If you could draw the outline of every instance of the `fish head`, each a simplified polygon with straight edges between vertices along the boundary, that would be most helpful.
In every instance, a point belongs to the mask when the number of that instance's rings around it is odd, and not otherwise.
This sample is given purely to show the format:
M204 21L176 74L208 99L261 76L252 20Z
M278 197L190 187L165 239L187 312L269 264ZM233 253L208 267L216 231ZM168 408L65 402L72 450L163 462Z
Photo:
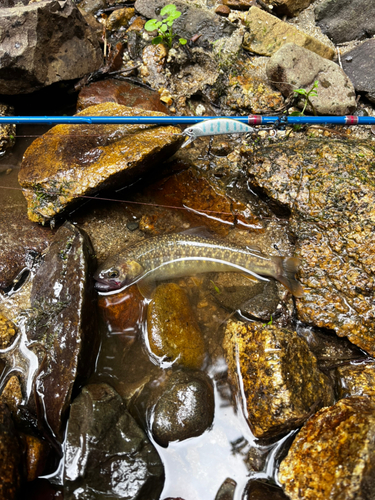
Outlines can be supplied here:
M105 292L119 289L134 282L138 276L142 275L144 271L142 267L138 262L131 260L124 260L122 263L118 256L116 256L107 260L94 274L95 284L95 288L99 291Z

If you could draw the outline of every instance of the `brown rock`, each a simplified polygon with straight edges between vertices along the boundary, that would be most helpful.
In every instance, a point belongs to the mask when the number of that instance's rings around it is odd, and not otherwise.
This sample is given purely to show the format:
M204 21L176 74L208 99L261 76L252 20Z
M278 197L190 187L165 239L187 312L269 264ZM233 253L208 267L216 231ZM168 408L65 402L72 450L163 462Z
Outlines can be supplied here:
M77 111L81 111L87 107L106 102L112 102L132 108L139 108L152 111L157 111L168 114L168 109L160 100L159 94L155 91L150 90L128 82L111 79L107 79L93 83L83 88L78 97L77 106Z
M124 26L128 26L130 20L134 15L135 11L134 8L127 7L129 8L124 8L118 9L112 12L109 16L106 22L106 30L115 30L119 28Z
M11 345L17 332L17 327L0 312L0 349L5 349Z
M251 7L246 17L245 22L249 32L245 33L243 44L243 48L261 55L270 56L278 50L286 43L293 43L310 50L328 59L332 59L335 55L335 51L309 35L299 30L295 27L278 19L278 18L256 7Z
M296 437L286 458L280 463L279 480L283 486L286 493L291 500L336 500L373 499L375 490L375 402L372 398L364 397L352 397L338 401L333 407L322 409L307 422Z
M0 500L12 500L16 498L21 482L20 468L21 462L21 449L19 441L16 435L14 426L9 409L6 404L0 404Z
M230 9L241 10L245 10L243 11L249 10L250 7L255 5L257 1L253 0L222 0L224 5L229 7Z
M305 341L299 338L296 333L270 325L262 325L255 323L243 323L230 321L227 326L223 346L225 350L231 380L236 386L238 381L237 368L239 367L244 393L246 399L247 417L252 431L256 437L261 438L272 437L301 425L311 414L315 409L327 404L331 404L333 400L333 392L327 377L319 371L315 357L309 350Z
M291 228L297 239L296 251L302 262L299 275L305 290L304 298L297 299L298 318L306 323L333 330L340 336L347 336L350 341L371 355L375 355L374 317L375 255L372 250L375 246L375 192L373 187L375 152L366 143L320 140L296 140L264 146L253 155L247 166L251 184L262 189L270 198L291 210Z
M351 396L368 396L375 397L375 362L367 362L369 363L356 365L357 364L351 364L347 366L341 366L336 369L337 383L337 392L338 398L345 398Z
M68 206L77 201L83 196L90 196L104 188L122 187L140 177L156 162L164 160L174 153L182 142L182 138L174 134L180 133L180 129L172 126L156 127L152 125L58 125L32 143L25 153L19 175L19 181L24 190L24 194L28 202L28 215L31 221L44 223L62 212ZM128 108L114 103L104 103L83 110L78 116L114 116L137 116L141 115L154 116L161 116L160 113Z
M226 17L230 14L231 10L227 5L226 5L221 4L216 7L215 12L217 14Z
M10 377L5 386L0 396L0 403L6 403L11 411L14 418L17 414L18 407L22 400L22 392L20 382L17 376L13 375L15 376Z
M135 18L135 19L131 24L127 30L127 32L134 31L139 32L143 30L144 26L146 21L139 16Z
M159 285L149 306L147 315L148 335L149 342L152 353L166 361L175 363L193 369L198 369L202 366L205 355L205 348L203 336L194 318L194 314L184 290L174 283Z
M34 481L42 473L44 468L46 464L46 460L49 453L50 449L49 445L44 441L42 441L35 436L23 434L22 436L25 449L24 451L25 455L26 467L26 481Z
M141 316L143 298L138 290L138 286L134 285L121 292L114 295L104 296L100 296L98 303L99 307L102 311L108 328L111 332L121 333L135 327Z

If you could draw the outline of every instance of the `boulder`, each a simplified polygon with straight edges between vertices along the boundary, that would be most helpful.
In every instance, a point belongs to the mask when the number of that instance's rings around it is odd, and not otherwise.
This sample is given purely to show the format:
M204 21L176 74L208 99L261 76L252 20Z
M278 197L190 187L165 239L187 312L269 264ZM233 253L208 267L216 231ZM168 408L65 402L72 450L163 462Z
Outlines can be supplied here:
M350 79L354 87L357 92L363 92L368 99L374 103L375 103L375 38L367 41L345 54L342 58L342 65L344 71Z
M111 499L136 500L158 500L163 487L164 477L163 465L155 449L144 432L126 410L120 397L113 388L106 384L90 384L82 389L81 393L72 404L68 423L65 449L64 480L64 500L83 498L92 500Z
M327 376L318 370L316 358L309 350L306 342L294 332L271 325L266 325L229 321L226 328L223 346L225 351L230 379L240 393L238 385L242 387L246 408L246 416L253 434L258 438L266 438L273 437L298 427L308 419L314 409L333 403L333 391ZM239 385L238 376L241 380Z
M0 8L0 31L1 35L0 56L1 61L0 76L0 94L6 94L29 93L43 87L59 81L77 79L97 70L103 62L103 57L97 37L86 22L76 6L69 0L60 1L54 0L49 0L30 3L26 6L18 5L11 8Z
M273 6L273 11L277 14L281 16L285 15L289 17L294 17L298 15L301 11L305 9L311 4L313 0L269 0L267 4Z
M317 114L324 115L347 115L353 113L356 107L355 91L350 80L344 72L337 64L293 43L288 43L271 56L266 69L269 80L286 96L293 95L293 90L298 89L310 90L313 86L315 81L318 81L317 96L310 97L313 109L309 104L306 109L311 113L314 109ZM299 96L298 106L303 109L305 101L304 96Z
M284 45L288 43L294 43L328 59L332 59L335 54L334 50L316 39L293 26L262 10L257 7L251 7L245 18L245 24L248 30L245 34L243 44L245 49L260 55L270 56L276 52Z
M281 462L278 479L282 485L287 496L292 500L349 500L360 499L373 500L375 496L375 402L373 398L357 396L341 400L331 407L322 409L307 422L296 437L285 459Z
M86 235L76 227L66 222L56 233L54 240L45 255L44 261L37 271L32 284L31 299L31 309L28 313L26 330L30 348L37 353L40 363L38 373L34 381L34 391L35 399L29 398L28 407L42 422L44 418L58 440L62 440L64 420L70 404L74 383L86 379L92 369L98 346L95 294L92 279L95 263L92 247Z
M375 154L371 145L357 141L346 141L317 139L291 140L261 146L256 152L252 151L245 160L248 169L249 183L255 189L260 189L276 203L291 210L290 225L296 240L296 253L301 259L299 278L305 290L305 296L296 300L298 318L308 324L333 330L340 336L347 336L350 341L371 355L375 355L374 311L375 267L375 256L373 250L375 243L375 208L374 169Z
M350 41L358 39L371 38L375 33L375 3L367 0L325 0L315 7L315 16L317 24L328 37L336 44Z
M173 154L179 147L183 139L176 134L181 134L181 129L171 126L139 125L105 125L79 124L77 125L57 125L32 143L25 153L19 175L19 181L24 190L24 194L28 202L28 216L30 220L43 223L54 218L69 206L80 201L81 196L92 196L103 188L122 188L145 175L147 171ZM78 116L163 116L163 114L136 108L129 108L113 103L104 103L84 109Z

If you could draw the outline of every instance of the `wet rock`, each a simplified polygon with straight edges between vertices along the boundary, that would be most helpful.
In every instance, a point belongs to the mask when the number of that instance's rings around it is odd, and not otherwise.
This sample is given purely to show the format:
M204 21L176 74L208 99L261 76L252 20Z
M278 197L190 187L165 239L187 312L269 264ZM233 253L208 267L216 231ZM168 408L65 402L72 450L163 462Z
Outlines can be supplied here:
M96 36L86 23L78 9L70 0L60 2L54 0L30 3L26 6L16 6L12 8L1 8L0 13L0 24L3 35L1 48L2 52L2 65L0 71L0 94L10 94L28 93L58 81L76 79L95 71L100 67L103 61L103 56Z
M337 392L338 398L346 398L350 396L368 396L375 397L375 364L372 360L367 363L357 364L353 363L346 366L341 366L336 369L337 385Z
M0 404L0 500L11 500L16 499L21 482L21 448L8 407L4 404Z
M375 33L375 4L366 0L325 0L315 7L315 13L316 21L324 33L330 37L335 44L373 36Z
M299 426L318 408L328 404L332 404L333 394L328 378L319 371L315 357L309 350L306 342L298 337L296 333L270 325L261 325L254 323L247 324L230 321L227 325L223 347L226 353L230 377L234 386L238 385L237 381L239 375L242 381L247 410L247 417L252 431L256 437L261 438L273 437ZM240 374L236 374L239 365Z
M95 266L95 261L92 248L87 236L76 227L66 222L57 232L54 239L45 256L43 264L39 267L33 282L31 296L32 309L29 315L27 327L27 336L32 348L36 350L40 363L39 371L35 381L35 400L29 399L28 406L32 412L45 419L57 438L61 440L65 414L69 407L74 383L87 377L92 367L98 345L97 338L96 299L92 281L92 276Z
M254 0L222 0L222 3L227 6L231 9L242 10L246 11L247 9L248 11L251 6L255 5L255 4Z
M65 451L64 486L65 490L64 499L88 498L92 500L98 500L102 498L132 500L158 500L163 487L164 475L163 466L157 452L144 433L126 410L119 395L108 384L92 384L83 388L81 393L72 404L68 424Z
M229 478L227 478L220 487L215 497L215 500L233 500L237 483L233 479Z
M350 80L338 65L304 48L292 43L288 43L275 53L270 59L267 65L267 76L286 97L293 95L293 90L302 88L308 91L313 87L314 82L318 81L317 95L310 98L313 109L309 104L306 109L311 112L315 110L318 115L345 115L350 114L356 109L356 98L354 88ZM303 109L305 104L305 100L301 95L297 106Z
M168 108L160 102L160 98L158 93L131 83L129 82L111 79L107 79L93 83L83 88L79 94L77 104L77 111L81 111L85 108L105 102L112 102L132 108L139 108L153 111L157 111L168 114Z
M132 286L122 292L111 295L99 297L98 304L102 312L108 328L110 332L117 333L125 332L134 327L142 316L142 302L143 298L139 291L137 286Z
M23 434L22 438L24 446L24 453L26 465L26 479L28 482L33 481L39 476L41 475L43 471L46 464L47 457L50 451L50 448L47 442L41 440L36 437L31 435Z
M370 499L374 498L375 484L375 439L375 403L373 399L365 397L352 397L338 401L333 407L322 409L307 422L296 437L287 456L280 465L279 480L289 498L293 500L324 500L328 498L345 500L362 498Z
M197 34L201 34L199 41L199 45L211 49L210 43L224 36L230 36L236 28L232 23L225 19L216 15L208 9L202 7L198 8L187 2L177 0L173 3L181 14L181 16L173 22L173 31L179 36L188 40ZM159 15L161 8L168 4L168 0L137 0L135 3L135 10L147 18L152 18L162 19Z
M212 384L208 378L201 372L196 372L192 373L176 372L169 379L162 394L156 404L153 413L152 432L155 442L166 448L171 441L182 441L200 435L211 426L214 415L214 396Z
M78 6L80 10L85 12L85 13L94 15L101 9L106 8L107 4L106 0L81 0L78 5Z
M284 45L288 43L294 43L328 59L332 59L335 55L335 51L321 42L291 25L280 20L276 17L256 7L251 7L245 19L245 21L248 31L244 37L243 48L260 55L270 56L276 52Z
M263 481L259 480L251 480L246 486L244 495L242 500L288 500L289 497L286 496L280 488L272 484L269 484Z
M303 10L307 8L312 2L314 0L269 0L267 4L273 6L273 10L276 14L284 16L285 15L289 17L293 17L299 14Z
M7 318L0 312L0 349L5 349L11 345L15 337L17 332L17 328L12 321Z
M26 150L19 175L19 181L24 190L24 194L28 202L28 215L31 221L45 222L60 214L65 208L78 200L80 196L90 196L105 188L123 187L144 175L150 167L172 155L180 146L182 138L174 134L180 133L180 129L172 126L158 127L151 125L58 125L38 139ZM114 103L104 103L87 108L77 115L82 116L103 115L130 116L161 116L160 113L128 108Z
M194 313L192 309L187 296L183 289L176 284L172 283L158 285L152 300L148 307L147 318L148 338L151 351L154 355L165 361L173 363L193 369L200 369L205 358L205 348L203 336L194 317Z
M375 40L373 39L367 41L345 54L342 58L342 63L343 69L350 79L353 84L356 91L359 92L363 92L370 101L375 102L375 55Z
M372 249L375 244L374 218L375 196L373 185L373 166L375 155L371 146L360 142L321 140L293 140L262 147L256 154L252 155L248 170L251 185L262 189L270 198L291 211L291 228L297 239L296 252L302 260L299 276L305 290L304 297L296 300L298 316L305 323L333 330L340 336L346 336L354 344L374 355L374 305L373 298L375 281L374 276L375 263Z
M0 157L6 152L6 150L11 148L15 145L16 126L15 124L0 124ZM10 116L14 115L14 109L10 106L0 103L0 116Z
M22 392L20 382L17 376L15 374L9 378L0 396L0 404L6 403L11 411L14 419L16 417L18 408L22 400Z

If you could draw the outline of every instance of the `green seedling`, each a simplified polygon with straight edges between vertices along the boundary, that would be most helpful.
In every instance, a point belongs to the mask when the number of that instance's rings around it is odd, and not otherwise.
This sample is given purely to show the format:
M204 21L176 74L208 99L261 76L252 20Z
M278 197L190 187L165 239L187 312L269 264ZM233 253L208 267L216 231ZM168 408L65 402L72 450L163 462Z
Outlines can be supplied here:
M316 111L313 105L310 100L311 97L316 97L318 94L318 86L319 82L316 80L310 90L308 91L304 89L300 88L293 91L296 94L300 95L305 99L304 106L301 112L300 111L300 116L304 116L304 113L308 104L310 104L311 107L314 113L314 115L316 115Z
M160 13L162 17L168 16L161 21L154 19L147 21L144 27L146 31L151 32L157 30L159 35L152 40L152 44L156 45L161 43L166 45L169 48L171 48L174 39L177 35L173 33L172 27L175 20L181 16L181 12L177 10L175 4L169 4L164 6ZM187 42L187 40L183 38L179 38L179 43L184 46Z

